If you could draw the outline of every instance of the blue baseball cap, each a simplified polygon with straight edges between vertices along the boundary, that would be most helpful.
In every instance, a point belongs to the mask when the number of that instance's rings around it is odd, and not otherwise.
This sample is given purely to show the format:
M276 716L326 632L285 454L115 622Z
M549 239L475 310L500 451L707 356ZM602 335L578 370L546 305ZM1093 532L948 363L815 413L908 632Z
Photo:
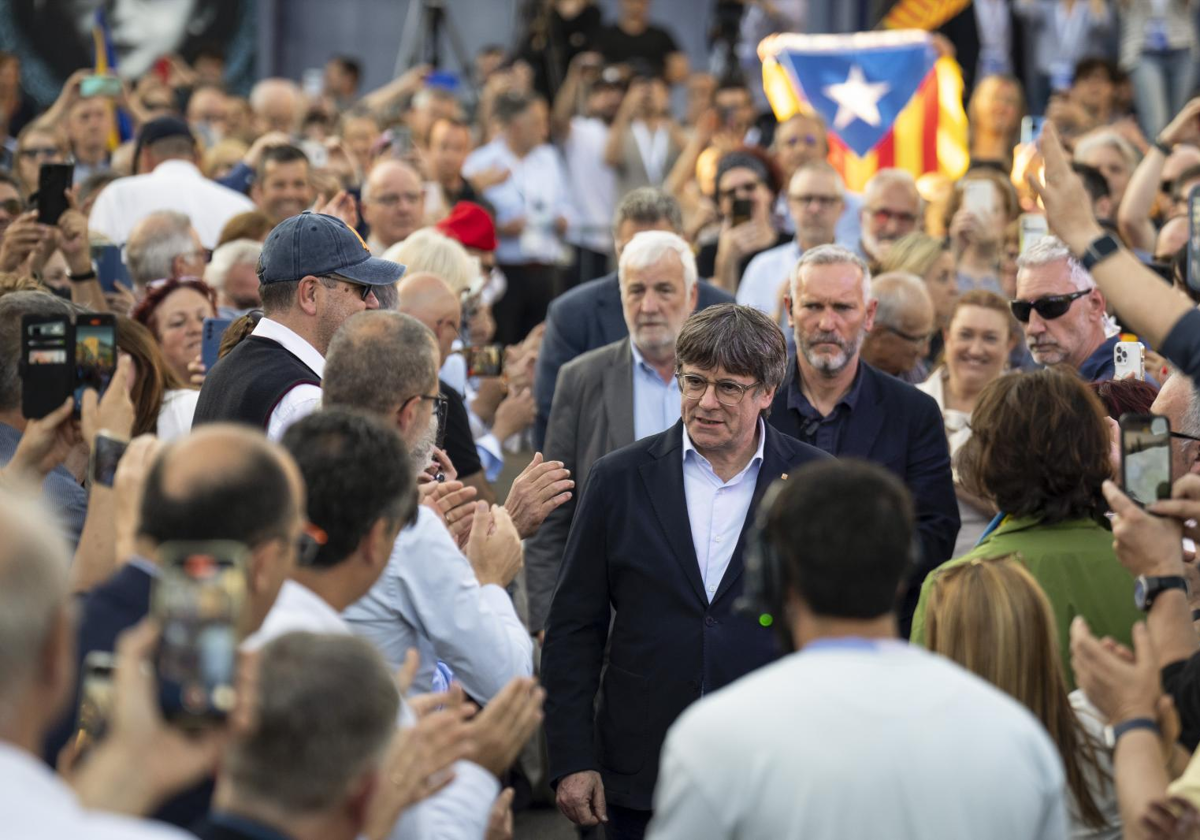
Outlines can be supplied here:
M404 275L405 265L373 257L361 236L337 217L307 211L286 219L276 226L265 241L257 267L257 273L261 284L298 281L307 275L320 276L334 275L362 285L381 286L393 284Z

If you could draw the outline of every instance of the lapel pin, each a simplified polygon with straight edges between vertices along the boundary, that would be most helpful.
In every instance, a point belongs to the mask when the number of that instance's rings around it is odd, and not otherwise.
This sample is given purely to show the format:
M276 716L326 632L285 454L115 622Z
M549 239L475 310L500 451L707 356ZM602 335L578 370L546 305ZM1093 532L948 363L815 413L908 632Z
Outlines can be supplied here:
M788 478L788 473L784 473L780 475L780 480L787 480Z

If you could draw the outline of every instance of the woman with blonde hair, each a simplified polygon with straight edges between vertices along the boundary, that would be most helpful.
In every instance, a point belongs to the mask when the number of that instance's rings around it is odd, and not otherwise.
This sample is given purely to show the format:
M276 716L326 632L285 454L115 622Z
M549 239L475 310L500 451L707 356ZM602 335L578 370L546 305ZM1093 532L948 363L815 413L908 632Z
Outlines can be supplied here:
M1033 713L1045 727L1059 751L1066 774L1072 837L1119 840L1122 830L1114 786L1111 753L1102 745L1104 721L1079 689L1069 694L1056 635L1055 617L1047 597L1031 574L1012 556L976 560L937 572L929 592L927 612L927 645L930 650L945 656L1010 695Z
M906 272L922 278L934 306L936 334L930 343L930 352L925 360L931 363L941 354L942 342L941 333L949 324L958 294L958 288L954 256L948 240L919 232L915 232L899 238L881 260L881 273L892 272Z
M389 247L382 258L406 265L406 274L410 275L421 272L428 272L436 275L449 285L456 294L463 295L481 275L477 259L470 256L461 244L430 227L416 231L401 242Z

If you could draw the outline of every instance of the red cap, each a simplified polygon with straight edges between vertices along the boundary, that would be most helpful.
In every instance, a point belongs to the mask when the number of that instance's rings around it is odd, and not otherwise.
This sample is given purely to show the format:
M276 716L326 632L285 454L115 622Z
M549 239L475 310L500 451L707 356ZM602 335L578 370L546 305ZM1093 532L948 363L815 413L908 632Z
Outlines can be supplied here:
M461 243L465 247L488 252L495 251L497 244L495 226L491 217L485 209L479 205L468 201L460 201L452 209L448 216L436 224L437 230Z

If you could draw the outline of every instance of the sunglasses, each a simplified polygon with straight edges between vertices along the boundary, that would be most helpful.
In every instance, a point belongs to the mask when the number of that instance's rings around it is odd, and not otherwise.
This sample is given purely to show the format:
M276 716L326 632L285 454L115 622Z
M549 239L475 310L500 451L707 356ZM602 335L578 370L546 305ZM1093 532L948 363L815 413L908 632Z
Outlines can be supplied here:
M1015 300L1010 303L1012 314L1022 323L1028 323L1032 311L1036 311L1040 318L1044 320L1052 320L1062 317L1070 308L1074 301L1087 295L1095 289L1090 288L1065 295L1047 296L1034 301L1027 301Z
M892 211L884 208L878 209L868 209L868 210L876 224L881 226L894 220L905 226L915 225L918 217L913 213Z

